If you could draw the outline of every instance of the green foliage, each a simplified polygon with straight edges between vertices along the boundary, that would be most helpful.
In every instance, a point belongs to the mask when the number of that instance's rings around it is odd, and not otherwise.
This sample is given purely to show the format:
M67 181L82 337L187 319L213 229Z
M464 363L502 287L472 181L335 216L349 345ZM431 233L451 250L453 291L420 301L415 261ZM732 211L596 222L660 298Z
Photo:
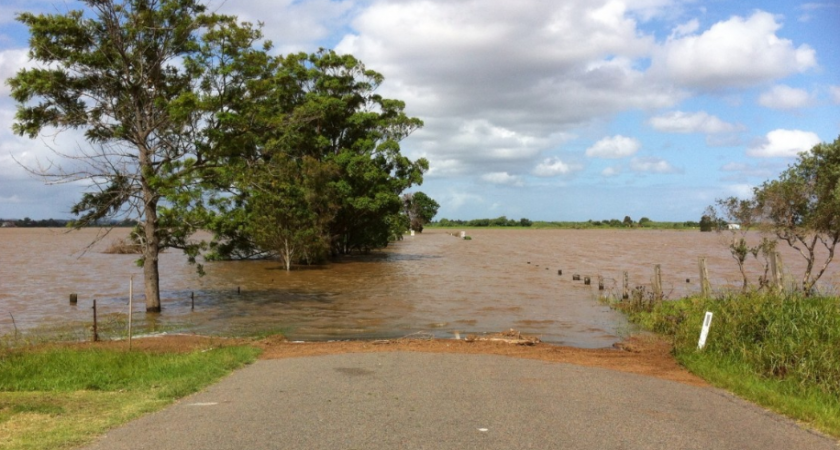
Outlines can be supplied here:
M3 425L3 449L71 449L80 448L108 430L125 423L143 414L159 410L175 399L197 391L235 369L254 361L259 351L249 347L225 347L190 353L170 354L83 349L21 349L0 357L0 421Z
M815 146L809 151L800 154L797 162L793 164L775 180L767 181L755 189L755 202L761 211L762 217L771 227L776 236L798 251L805 259L807 264L802 280L802 288L804 292L809 293L833 259L835 248L840 239L840 137L832 143L822 143ZM817 252L818 247L825 248L827 255L820 263Z
M677 358L692 368L704 368L724 362L742 372L734 383L750 383L749 378L768 386L776 386L795 401L809 402L815 392L820 399L816 403L830 405L828 410L811 409L804 418L818 420L811 415L837 414L840 409L840 298L819 296L806 297L799 293L776 295L759 292L725 293L715 298L690 297L676 301L659 302L648 308L638 308L629 303L621 303L617 306L625 311L630 319L647 329L669 336L673 339ZM714 316L706 346L703 350L696 349L699 334L706 310L713 312ZM840 435L840 423L835 422L833 432Z
M713 219L708 215L703 215L699 223L700 231L703 232L709 232L713 231L714 223Z
M733 197L723 199L718 199L715 206L709 206L704 217L708 217L712 223L718 224L717 233L724 237L724 241L737 264L743 280L742 290L746 291L749 287L749 281L745 266L749 254L758 259L760 254L763 260L763 275L759 280L760 287L769 287L770 258L776 249L776 241L763 236L757 242L754 237L751 243L747 241L750 237L748 233L751 229L759 225L761 220L761 209L755 200L750 199L746 200Z
M214 182L224 194L210 200L217 211L209 227L217 235L212 246L217 256L224 258L271 256L279 253L277 246L254 237L274 234L272 220L294 223L285 234L294 233L301 244L299 255L321 255L324 243L331 254L341 254L386 246L401 224L402 202L399 195L413 184L420 184L428 163L424 158L413 162L400 154L399 142L422 125L421 120L404 115L404 102L384 98L374 93L384 78L351 56L324 50L314 54L295 54L269 60L270 76L262 83L252 86L258 93L247 97L265 99L254 105L247 105L232 122L257 122L259 131L248 138L250 151L245 158L231 160L227 166L219 170ZM276 215L290 206L297 218ZM258 196L251 190L254 186L261 186ZM293 167L305 169L302 176ZM274 220L265 215L273 210Z
M74 158L81 166L42 174L46 179L59 182L89 181L92 187L70 210L79 218L72 225L79 228L126 215L139 220L142 228L136 235L142 248L147 311L160 311L158 253L166 247L183 249L193 262L204 245L188 240L203 224L205 216L203 172L221 163L219 156L232 150L216 138L227 110L235 108L232 99L242 102L240 82L253 74L243 70L258 52L251 47L261 34L249 24L238 24L234 18L206 13L206 6L193 0L87 0L86 9L51 15L23 13L16 17L30 32L30 57L39 65L20 71L7 81L18 106L13 129L17 134L33 138L46 129L82 129L90 147Z
M79 350L60 348L37 351L16 351L0 359L0 391L35 391L68 392L83 390L116 391L122 390L137 391L153 389L157 390L161 398L176 398L190 393L222 376L230 371L254 360L259 350L251 347L224 347L202 352L183 354L132 352L93 349Z
M439 207L438 203L423 192L415 192L403 196L403 200L405 211L405 215L410 219L410 228L415 231L422 232L424 226L431 221L436 214Z

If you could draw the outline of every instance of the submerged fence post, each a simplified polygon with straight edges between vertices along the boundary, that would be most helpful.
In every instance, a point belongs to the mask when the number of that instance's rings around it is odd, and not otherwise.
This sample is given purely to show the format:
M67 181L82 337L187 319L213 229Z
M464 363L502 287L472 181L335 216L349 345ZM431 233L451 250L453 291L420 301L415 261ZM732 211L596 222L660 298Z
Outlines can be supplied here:
M599 291L603 291L605 289L604 280L604 279L602 275L598 275L598 287Z
M75 293L71 293L69 296L69 302L72 306L73 305L77 304L78 295Z
M622 299L625 300L629 299L629 275L627 271L623 272L623 286Z
M92 306L93 312L93 340L94 342L98 341L97 317L96 300L97 299L93 299L93 308Z
M701 293L703 297L709 297L711 289L708 274L706 263L706 258L699 258L700 285L701 283Z
M661 300L663 297L662 288L661 269L661 265L657 264L654 267L654 271L653 286L654 296L656 300Z

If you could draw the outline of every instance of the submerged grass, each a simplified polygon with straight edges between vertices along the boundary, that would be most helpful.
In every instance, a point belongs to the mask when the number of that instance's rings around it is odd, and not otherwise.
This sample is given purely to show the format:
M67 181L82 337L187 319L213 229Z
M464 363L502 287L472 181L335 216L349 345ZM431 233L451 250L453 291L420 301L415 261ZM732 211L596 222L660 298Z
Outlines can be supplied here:
M717 386L730 390L750 400L813 426L836 437L840 437L840 298L827 296L806 297L798 294L774 294L754 292L744 294L724 293L712 298L692 297L674 301L647 303L621 303L617 306L626 312L630 320L649 330L669 336L673 339L676 358L689 369ZM705 348L699 351L696 346L705 311L713 311L714 317Z
M235 369L253 361L260 351L252 347L243 346L218 348L189 353L162 353L93 349L48 348L10 351L0 357L0 449L69 449L84 444L108 429L148 412L159 409L176 399L197 391Z

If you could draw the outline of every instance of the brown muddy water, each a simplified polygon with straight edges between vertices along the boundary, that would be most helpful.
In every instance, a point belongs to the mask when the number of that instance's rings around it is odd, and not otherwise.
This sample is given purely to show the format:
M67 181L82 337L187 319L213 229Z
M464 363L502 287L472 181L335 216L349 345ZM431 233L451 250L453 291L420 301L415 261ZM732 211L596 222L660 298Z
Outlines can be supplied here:
M714 288L739 285L741 277L720 235L690 231L624 230L469 230L469 242L449 235L450 230L430 230L393 244L375 255L345 258L322 267L285 272L276 261L215 262L206 264L207 276L199 277L180 252L170 250L161 257L163 314L144 313L141 270L134 265L135 255L109 255L101 252L111 241L125 236L128 230L116 230L85 252L98 231L90 229L72 232L58 229L5 229L0 229L0 334L60 324L90 322L92 300L96 298L100 315L128 315L128 285L131 274L135 278L134 323L199 333L247 333L280 329L293 340L314 340L399 337L422 331L440 337L516 329L554 343L589 348L610 346L632 329L623 317L598 300L599 296L620 294L622 271L629 272L631 285L649 285L655 263L661 265L666 296L673 298L699 291L697 259L705 256ZM781 248L787 272L801 274L802 259L785 245ZM574 274L592 277L590 287L571 279ZM836 284L837 270L832 268L822 285ZM750 260L751 279L756 280L760 265ZM604 276L606 291L598 292L597 276ZM78 293L78 305L68 303L69 293ZM191 311L191 293L195 294L195 311Z

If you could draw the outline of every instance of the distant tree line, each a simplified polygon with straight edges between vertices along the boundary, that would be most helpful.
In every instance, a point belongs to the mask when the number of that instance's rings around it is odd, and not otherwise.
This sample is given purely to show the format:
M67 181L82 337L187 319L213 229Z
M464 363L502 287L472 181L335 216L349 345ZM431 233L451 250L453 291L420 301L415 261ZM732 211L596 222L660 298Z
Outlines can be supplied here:
M493 219L483 218L484 219L461 220L452 220L445 218L443 218L436 222L431 223L432 226L449 227L459 226L472 227L528 227L532 226L533 222L527 218L523 218L519 220L509 219L505 216L501 216Z
M74 226L74 221L65 219L52 219L54 218L35 220L28 217L21 219L0 219L0 224L11 224L15 227L26 228L34 228L38 227L47 228L56 228ZM126 219L119 221L102 221L95 223L86 224L85 226L94 227L110 226L111 227L133 227L137 225L137 220Z
M701 224L695 221L675 222L655 222L647 217L643 217L637 222L632 220L629 216L625 216L623 220L616 219L590 220L583 222L551 221L534 221L527 218L522 218L518 220L508 219L505 215L492 219L484 218L480 219L464 220L443 218L435 222L431 222L428 226L436 227L522 227L557 228L631 228L635 227L648 228L672 228L676 229L691 228L698 228Z

